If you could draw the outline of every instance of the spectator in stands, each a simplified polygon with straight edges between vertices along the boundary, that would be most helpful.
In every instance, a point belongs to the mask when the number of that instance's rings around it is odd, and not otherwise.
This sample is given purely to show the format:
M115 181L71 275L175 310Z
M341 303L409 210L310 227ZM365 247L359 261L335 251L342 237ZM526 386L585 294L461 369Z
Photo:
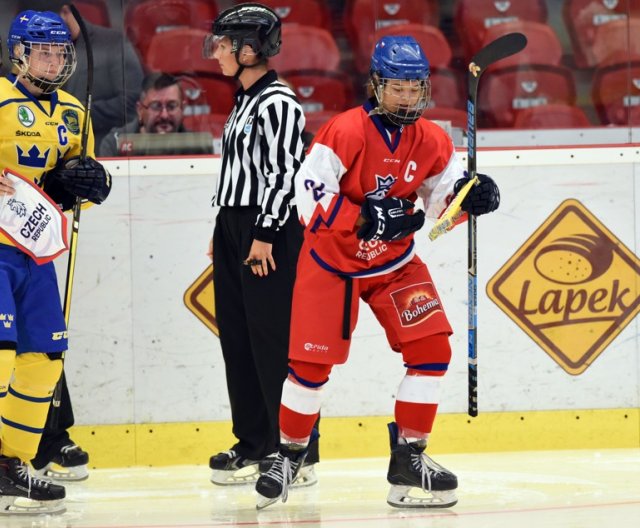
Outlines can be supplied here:
M143 70L139 59L132 45L120 31L91 24L85 20L94 58L94 76L91 113L96 145L100 144L101 139L114 127L123 126L134 112L143 75ZM70 30L77 54L77 65L76 72L62 88L84 102L86 96L87 74L87 63L85 43L78 24L69 7L70 1L58 0L18 0L19 11L30 9L41 11L52 11L60 14Z
M136 105L136 117L124 126L114 128L104 137L99 147L99 155L103 157L112 157L128 154L119 147L127 134L150 133L164 134L185 131L183 124L184 100L182 89L177 78L172 75L160 72L154 72L145 77L142 84L142 91Z

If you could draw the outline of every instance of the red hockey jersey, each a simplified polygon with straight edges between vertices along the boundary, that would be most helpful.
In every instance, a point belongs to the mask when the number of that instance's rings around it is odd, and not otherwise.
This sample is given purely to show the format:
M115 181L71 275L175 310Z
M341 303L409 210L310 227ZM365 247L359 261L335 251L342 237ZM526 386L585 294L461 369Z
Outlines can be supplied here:
M354 277L367 277L387 273L406 264L414 256L413 234L398 241L365 241L357 238L356 222L360 213L360 206L366 198L381 199L388 196L406 198L415 202L418 197L422 199L426 216L435 220L441 215L453 195L453 184L464 175L464 169L457 156L451 139L438 125L422 118L412 125L390 131L385 128L379 116L368 116L372 104L366 104L337 115L320 129L296 178L296 201L302 222L306 225L304 250L310 251L315 261L329 271Z

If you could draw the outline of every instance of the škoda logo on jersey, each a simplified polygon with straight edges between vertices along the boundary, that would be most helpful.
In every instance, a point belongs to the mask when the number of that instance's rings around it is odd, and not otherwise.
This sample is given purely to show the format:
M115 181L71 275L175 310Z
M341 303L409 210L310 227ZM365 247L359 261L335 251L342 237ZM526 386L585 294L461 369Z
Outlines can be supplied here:
M415 284L393 292L390 294L401 322L401 326L413 326L429 318L435 313L442 311L441 304L436 294L433 284L429 282Z
M640 275L640 260L610 232L577 200L565 200L495 275L487 285L487 295L567 372L574 375L581 374L640 311L640 295L637 286Z

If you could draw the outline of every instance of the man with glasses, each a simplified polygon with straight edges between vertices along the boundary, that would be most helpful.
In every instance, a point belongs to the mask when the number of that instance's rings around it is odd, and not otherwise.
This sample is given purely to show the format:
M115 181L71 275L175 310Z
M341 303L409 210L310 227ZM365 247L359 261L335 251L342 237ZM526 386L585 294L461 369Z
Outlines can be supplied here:
M177 78L170 74L155 72L148 75L143 81L141 94L136 106L136 118L123 127L113 128L102 141L99 148L99 156L106 157L126 156L127 135L144 133L155 134L163 134L181 132L186 132L183 123L184 101L182 89Z

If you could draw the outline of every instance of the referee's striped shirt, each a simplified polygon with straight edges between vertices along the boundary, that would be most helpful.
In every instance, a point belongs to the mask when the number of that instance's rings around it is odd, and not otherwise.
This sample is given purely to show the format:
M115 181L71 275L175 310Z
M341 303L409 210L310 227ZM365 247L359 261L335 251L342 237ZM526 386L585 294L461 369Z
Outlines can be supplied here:
M293 92L277 80L277 72L270 70L246 91L241 88L236 95L236 103L225 125L222 141L222 165L213 204L224 207L261 206L261 213L257 216L253 237L266 242L272 242L276 232L286 221L294 204L294 190L293 179L304 158L304 148L302 138L305 120L301 106Z

